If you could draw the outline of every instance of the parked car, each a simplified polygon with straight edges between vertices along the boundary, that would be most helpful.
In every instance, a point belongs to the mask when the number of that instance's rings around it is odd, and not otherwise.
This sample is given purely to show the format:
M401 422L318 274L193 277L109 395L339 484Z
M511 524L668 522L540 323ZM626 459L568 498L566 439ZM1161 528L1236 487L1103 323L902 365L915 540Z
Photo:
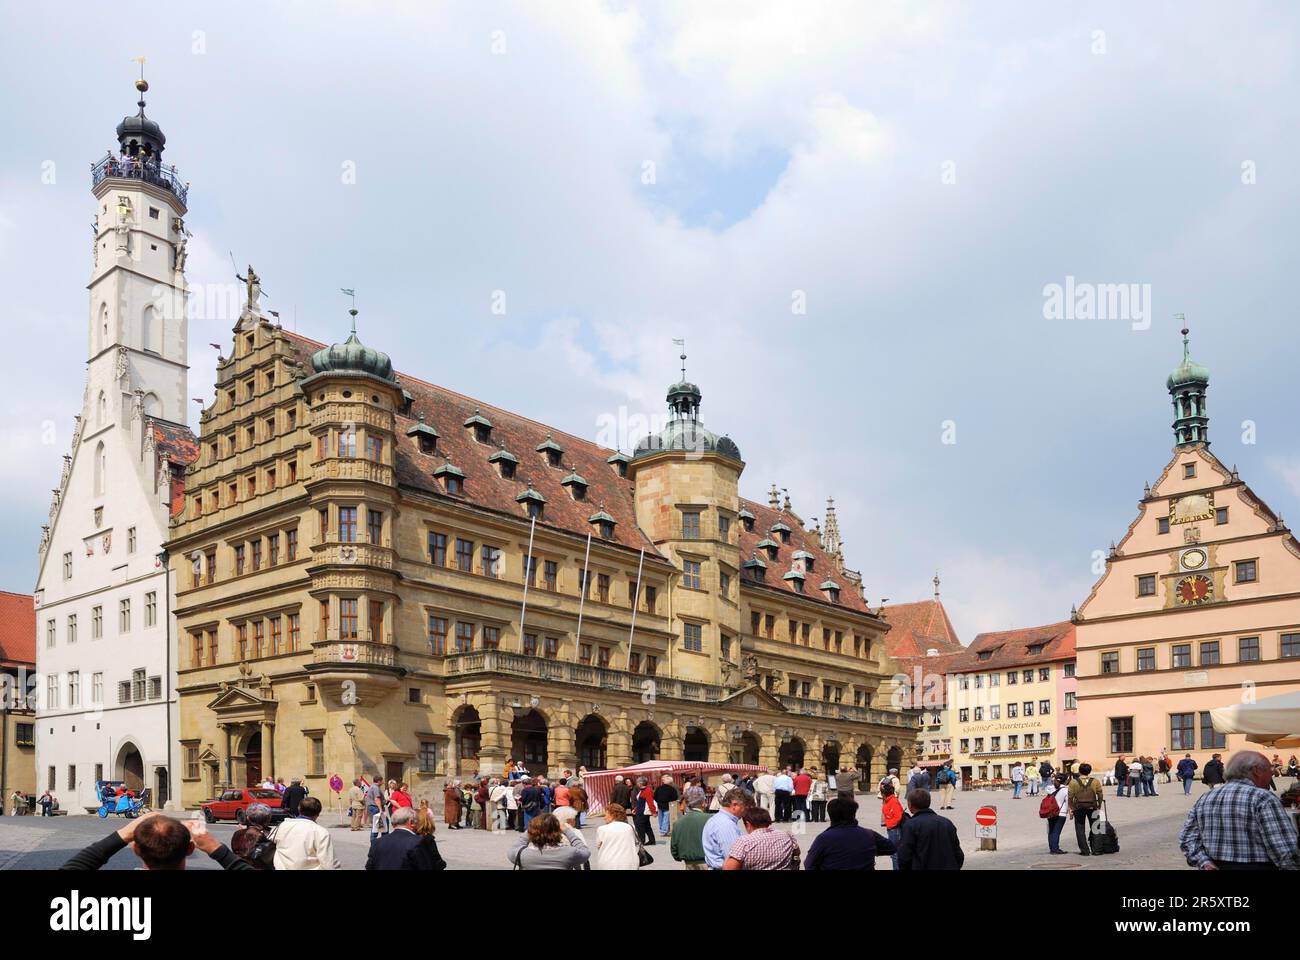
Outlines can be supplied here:
M222 820L233 820L242 824L248 807L256 803L262 803L271 808L273 822L285 819L288 811L283 808L280 794L276 790L256 788L232 788L222 792L219 797L201 804L201 809L204 819L210 823Z

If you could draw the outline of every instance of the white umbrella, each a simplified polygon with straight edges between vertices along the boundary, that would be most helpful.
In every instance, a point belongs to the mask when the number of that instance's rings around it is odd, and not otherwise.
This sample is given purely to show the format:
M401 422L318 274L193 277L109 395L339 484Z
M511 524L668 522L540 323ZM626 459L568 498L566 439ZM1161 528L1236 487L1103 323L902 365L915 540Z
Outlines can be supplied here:
M1275 748L1291 748L1300 746L1300 691L1267 698L1253 703L1245 703L1213 709L1211 713L1212 723L1215 730L1221 733L1245 734L1250 741Z

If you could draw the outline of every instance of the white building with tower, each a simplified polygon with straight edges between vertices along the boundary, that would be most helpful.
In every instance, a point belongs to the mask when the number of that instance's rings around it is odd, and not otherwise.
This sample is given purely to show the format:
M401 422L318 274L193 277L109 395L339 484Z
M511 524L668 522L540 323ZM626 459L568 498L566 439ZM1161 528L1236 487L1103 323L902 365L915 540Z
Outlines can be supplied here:
M174 686L176 648L168 591L169 562L161 552L173 506L181 501L184 467L196 457L195 439L185 423L188 398L185 260L187 186L163 159L165 138L158 124L144 115L146 82L139 80L139 111L117 126L118 148L91 168L95 219L84 399L42 536L35 594L38 689L36 736L37 789L52 789L64 810L78 814L95 805L95 779L124 780L137 791L149 789L154 807L165 806L179 795L175 754L178 723ZM51 371L51 377L71 389L72 372Z

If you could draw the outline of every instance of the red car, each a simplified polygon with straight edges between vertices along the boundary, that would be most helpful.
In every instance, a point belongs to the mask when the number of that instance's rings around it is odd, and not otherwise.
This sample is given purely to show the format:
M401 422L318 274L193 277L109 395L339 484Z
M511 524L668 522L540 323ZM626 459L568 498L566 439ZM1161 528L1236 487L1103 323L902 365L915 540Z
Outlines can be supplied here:
M287 813L282 807L282 799L279 793L273 789L250 788L236 788L223 791L219 797L201 804L201 809L205 820L210 823L222 820L233 820L241 824L244 823L246 809L254 803L262 803L272 808L272 822L284 819Z

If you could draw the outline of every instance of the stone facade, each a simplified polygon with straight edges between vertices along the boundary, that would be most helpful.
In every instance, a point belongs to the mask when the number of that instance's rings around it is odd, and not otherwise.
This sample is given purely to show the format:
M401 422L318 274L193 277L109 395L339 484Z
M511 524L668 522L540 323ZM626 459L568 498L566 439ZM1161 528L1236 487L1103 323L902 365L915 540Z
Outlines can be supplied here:
M917 716L877 702L877 689L892 672L882 647L888 625L867 607L857 581L788 507L747 501L737 494L743 464L731 441L710 437L708 450L661 447L622 455L393 371L386 357L355 339L327 348L269 323L250 298L217 381L217 399L202 415L199 458L187 474L184 511L173 521L169 550L182 568L176 594L183 800L192 806L228 783L301 776L320 795L332 773L405 779L423 796L443 777L496 773L513 757L537 772L617 766L654 757L838 767L842 758L874 777L888 755L911 757Z

